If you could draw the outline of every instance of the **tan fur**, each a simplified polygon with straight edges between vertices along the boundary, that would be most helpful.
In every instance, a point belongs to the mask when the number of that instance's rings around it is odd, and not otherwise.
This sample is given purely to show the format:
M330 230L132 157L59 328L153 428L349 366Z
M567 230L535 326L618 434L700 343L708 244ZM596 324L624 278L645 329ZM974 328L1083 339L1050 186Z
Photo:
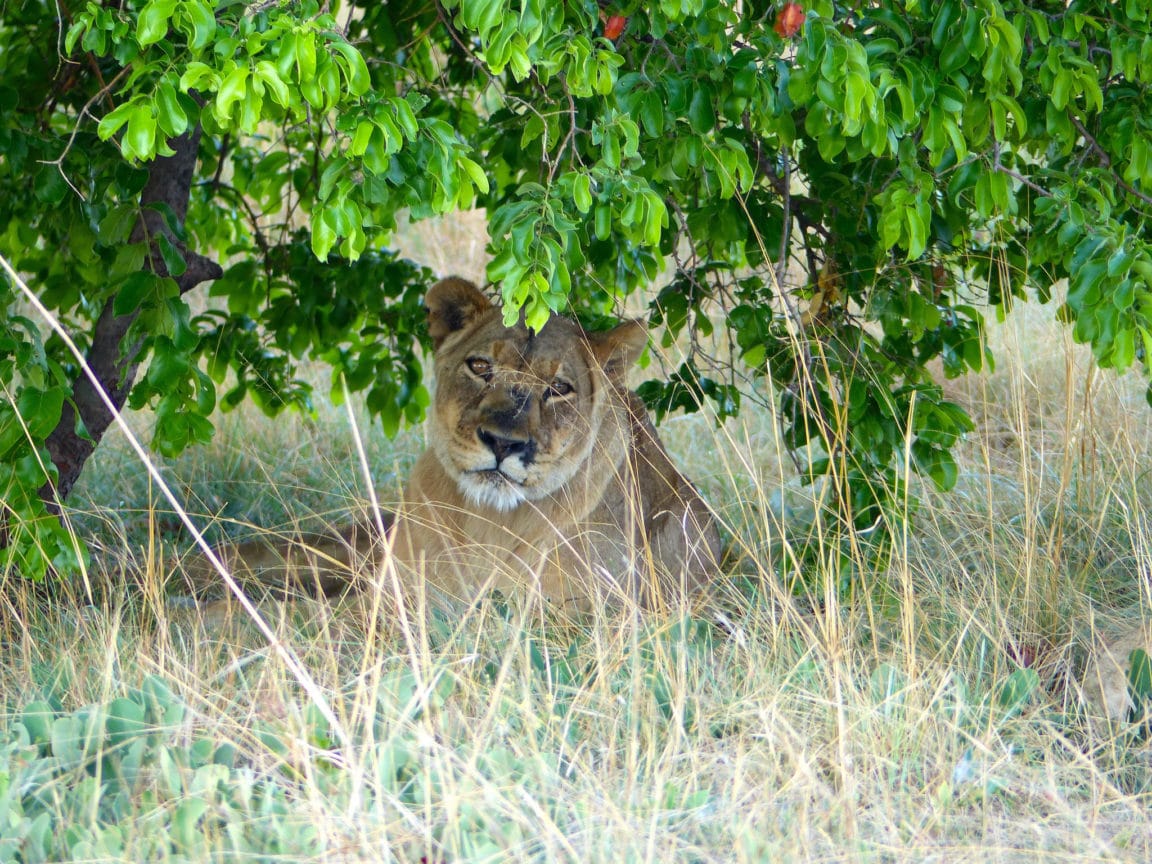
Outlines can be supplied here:
M356 587L361 573L374 567L380 550L379 533L374 527L357 524L334 529L329 533L285 533L263 532L248 541L218 546L214 551L231 574L248 589L258 589L275 597L296 597L302 593L315 596L334 596ZM186 587L193 595L218 594L222 590L219 575L206 556L194 553L178 563ZM385 514L388 526L392 521L392 514Z
M624 376L647 342L643 325L630 321L606 333L588 334L568 318L554 317L535 335L522 322L506 328L501 311L468 281L447 278L431 288L426 300L435 354L435 392L427 428L428 446L413 469L387 542L378 544L384 563L388 550L405 591L427 589L429 593L468 602L492 589L579 610L626 598L649 607L678 601L696 592L716 573L720 542L711 515L693 487L673 466L638 398L626 390ZM264 573L287 572L299 560L310 570L331 575L325 559L345 568L370 551L375 538L363 530L349 542L321 541L302 555L278 546L240 550L232 556L253 572L260 569L248 556L267 559Z

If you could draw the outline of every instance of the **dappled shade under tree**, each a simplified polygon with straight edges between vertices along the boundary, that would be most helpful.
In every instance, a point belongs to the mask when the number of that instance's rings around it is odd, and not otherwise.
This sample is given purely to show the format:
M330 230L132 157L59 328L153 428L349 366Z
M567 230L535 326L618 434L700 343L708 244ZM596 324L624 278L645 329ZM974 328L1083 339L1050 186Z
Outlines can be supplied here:
M874 2L853 8L817 2L548 3L543 0L461 0L349 4L213 4L203 0L135 0L115 5L67 1L7 4L0 13L0 250L78 340L116 403L155 412L154 447L169 455L212 436L211 412L252 397L267 412L310 407L310 388L295 375L302 358L323 359L390 432L423 416L420 297L434 275L387 251L400 213L415 219L476 207L486 209L491 239L488 274L509 312L538 327L553 311L574 311L592 328L609 322L624 297L642 291L662 342L685 339L689 355L670 377L640 388L657 415L709 405L722 419L748 398L778 398L785 437L806 477L827 477L846 526L871 526L905 499L904 458L943 489L957 482L951 447L972 425L933 380L928 364L940 359L946 376L985 368L981 310L1029 296L1047 300L1054 282L1069 281L1060 313L1105 367L1149 369L1152 259L1142 227L1152 207L1152 24L1145 2ZM33 578L74 563L76 549L51 513L68 493L110 420L61 342L26 314L18 290L0 281L0 492L4 563ZM733 362L717 362L705 345L717 325L731 338ZM207 311L192 317L186 292L208 282Z

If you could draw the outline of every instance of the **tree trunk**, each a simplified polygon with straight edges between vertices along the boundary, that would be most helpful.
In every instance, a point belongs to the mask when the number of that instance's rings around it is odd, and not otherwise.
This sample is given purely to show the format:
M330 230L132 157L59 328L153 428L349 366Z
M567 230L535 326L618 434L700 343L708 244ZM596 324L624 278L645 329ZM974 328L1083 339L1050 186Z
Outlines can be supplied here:
M87 460L92 454L113 419L92 381L80 371L73 386L73 400L65 403L59 423L45 442L58 473L56 486L46 485L40 495L53 511L70 494ZM200 131L198 127L170 142L175 155L157 158L152 164L148 182L141 194L141 216L133 231L131 242L143 242L163 232L171 235L158 212L147 205L162 203L168 206L181 224L185 221L197 159ZM123 345L124 338L138 313L116 316L113 311L114 299L108 299L95 325L87 361L118 410L123 406L137 375L139 344ZM223 272L218 263L181 248L187 263L186 271L175 279L182 294L201 283L219 278ZM145 265L160 276L169 275L164 263L153 243ZM76 411L83 427L78 429Z

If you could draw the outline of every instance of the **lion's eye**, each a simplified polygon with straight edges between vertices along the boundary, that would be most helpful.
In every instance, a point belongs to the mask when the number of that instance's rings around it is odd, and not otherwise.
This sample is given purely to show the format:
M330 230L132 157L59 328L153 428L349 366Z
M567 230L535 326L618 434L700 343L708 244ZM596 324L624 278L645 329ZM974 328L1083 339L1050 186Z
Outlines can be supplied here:
M566 396L572 393L574 389L570 383L558 378L553 380L549 386L548 395L551 398L558 398Z
M485 381L490 381L493 375L493 366L492 362L484 358L478 357L474 357L466 359L466 365L471 372Z

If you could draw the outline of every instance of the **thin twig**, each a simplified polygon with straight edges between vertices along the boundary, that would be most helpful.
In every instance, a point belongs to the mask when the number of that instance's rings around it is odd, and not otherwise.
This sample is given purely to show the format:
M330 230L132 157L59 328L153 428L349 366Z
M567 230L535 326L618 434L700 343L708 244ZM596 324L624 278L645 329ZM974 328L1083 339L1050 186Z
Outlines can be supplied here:
M787 259L792 231L791 218L791 160L789 154L785 151L783 161L783 177L780 186L783 210L779 257L776 266L776 280L779 285L783 285L787 270Z
M752 131L749 117L746 111L744 118L744 129L753 143L753 153L757 172L768 179L775 192L783 198L785 194L784 181L765 152L763 143ZM792 195L789 190L788 195L791 214L803 231L814 231L826 240L832 240L831 233L820 219L810 217L807 213L806 207L817 208L819 203L808 197Z
M1001 164L997 156L997 159L993 166L995 171L1002 173L1014 179L1044 197L1051 197L1052 193L1037 184L1020 173Z
M577 128L576 108L574 100L565 80L562 76L561 84L568 101L569 126L565 137L561 140L549 172L547 186L551 187L565 150L574 139ZM543 158L547 159L546 151Z
M121 78L129 72L131 67L124 67L116 76L93 95L80 110L77 116L77 120L70 135L63 152L54 160L40 160L40 164L55 165L65 181L81 200L86 200L84 196L68 177L63 168L63 162L72 148L76 137L85 117L90 115L89 110L94 103L101 98L116 85Z
M1078 131L1088 144L1090 149L1097 154L1103 167L1112 170L1111 159L1109 155L1075 115L1069 112L1069 116ZM1114 170L1113 175L1118 186L1125 191L1147 204L1152 205L1152 198L1136 189L1123 180Z
M452 40L460 49L471 64L489 81L493 80L488 68L477 58L472 50L463 40L457 32L441 2L436 0L435 6L438 17Z
M1101 164L1105 167L1111 167L1111 158L1094 137L1089 132L1077 116L1069 111L1069 116L1073 124L1092 150L1096 152L1100 159Z

